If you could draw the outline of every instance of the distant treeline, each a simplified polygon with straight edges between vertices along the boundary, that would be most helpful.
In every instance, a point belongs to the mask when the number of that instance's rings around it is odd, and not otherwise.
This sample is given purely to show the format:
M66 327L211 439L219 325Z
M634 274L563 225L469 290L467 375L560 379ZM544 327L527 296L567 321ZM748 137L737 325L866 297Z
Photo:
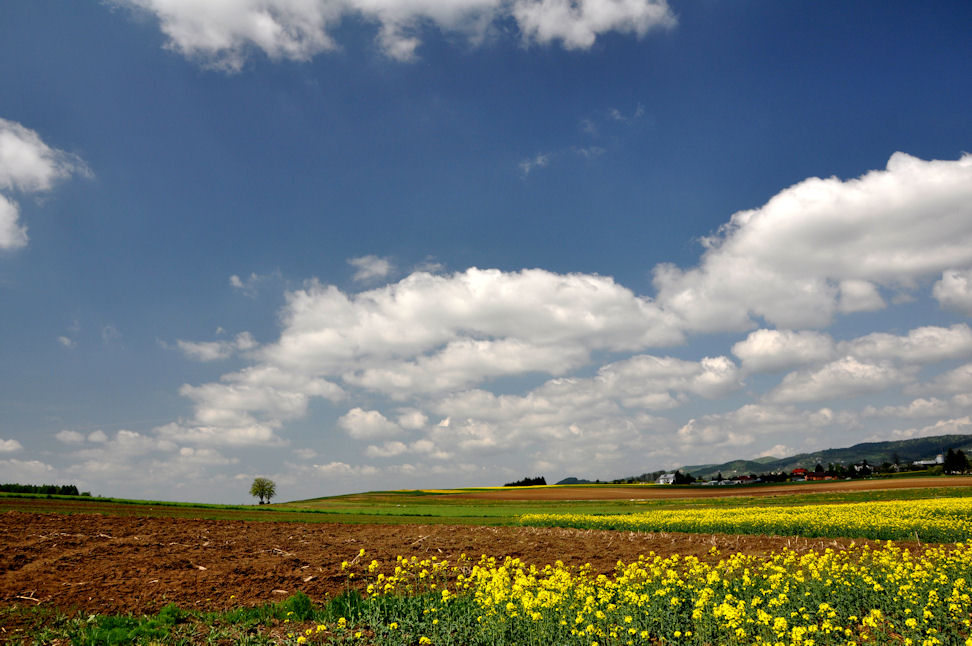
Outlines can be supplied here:
M532 478L528 477L521 480L509 483L503 485L507 487L522 486L526 486L545 485L547 484L545 479L542 475L538 477Z
M25 485L14 483L0 484L0 492L57 495L90 496L90 492L79 492L78 488L74 485Z

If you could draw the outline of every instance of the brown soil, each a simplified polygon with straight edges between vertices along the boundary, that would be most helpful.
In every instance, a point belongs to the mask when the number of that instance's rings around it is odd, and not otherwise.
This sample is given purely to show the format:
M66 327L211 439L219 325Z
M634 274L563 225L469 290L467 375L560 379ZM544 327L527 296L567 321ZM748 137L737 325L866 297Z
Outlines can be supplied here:
M972 476L951 476L946 479L930 477L863 480L849 480L763 485L709 486L664 486L652 485L617 487L560 486L550 487L513 487L446 495L450 498L509 500L614 500L618 499L649 500L686 498L778 496L782 495L864 491L911 488L954 487L972 487Z
M278 601L300 589L318 603L343 591L348 583L339 564L354 558L363 547L366 551L365 559L392 560L398 555L455 559L462 553L469 555L514 556L539 566L560 560L572 566L590 562L598 572L610 572L618 560L630 562L645 553L695 555L705 559L712 546L723 552L767 553L787 547L799 551L846 545L848 540L620 532L511 527L463 527L439 525L355 525L312 523L256 522L147 517L117 517L94 514L45 514L10 511L0 515L0 607L37 604L70 612L127 613L154 612L170 601L184 608L213 610Z

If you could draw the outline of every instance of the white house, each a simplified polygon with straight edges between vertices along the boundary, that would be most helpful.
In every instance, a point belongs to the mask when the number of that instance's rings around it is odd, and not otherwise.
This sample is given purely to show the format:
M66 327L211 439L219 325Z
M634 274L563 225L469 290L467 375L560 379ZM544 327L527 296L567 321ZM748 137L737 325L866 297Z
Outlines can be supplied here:
M675 473L667 473L660 476L656 482L660 484L670 485L675 483Z

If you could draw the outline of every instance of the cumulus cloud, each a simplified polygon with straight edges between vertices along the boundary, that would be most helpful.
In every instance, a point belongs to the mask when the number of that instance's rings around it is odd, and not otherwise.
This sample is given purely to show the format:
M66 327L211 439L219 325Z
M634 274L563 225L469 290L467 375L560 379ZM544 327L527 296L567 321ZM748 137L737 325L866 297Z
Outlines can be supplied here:
M365 476L377 474L378 469L369 465L363 465L353 466L347 463L338 461L333 461L329 463L321 465L314 465L314 469L317 473L328 476Z
M353 273L352 280L356 282L370 282L376 280L387 278L393 271L394 267L389 259L380 257L373 255L368 255L349 259L348 263L357 270Z
M905 384L913 379L915 371L899 368L890 362L865 363L849 356L826 364L820 368L793 372L786 375L780 384L767 395L767 400L776 403L817 402L832 399L848 398L867 393L879 392L891 387Z
M774 372L824 361L833 357L835 349L833 341L830 336L815 331L800 331L760 329L749 334L746 339L733 345L731 352L742 361L744 370L751 373Z
M25 247L28 242L27 228L19 222L20 213L18 204L0 194L0 250L5 249L11 250Z
M916 385L910 388L910 392L932 393L941 395L956 394L965 394L972 393L972 363L965 364L940 374L924 384Z
M12 482L47 482L55 478L56 471L53 466L36 460L0 459L0 470L3 474L4 480Z
M948 416L956 407L956 403L933 397L931 398L920 398L913 400L908 405L890 406L879 408L870 405L862 411L862 417L925 418Z
M42 193L51 190L56 183L74 174L89 176L91 172L79 157L51 147L42 141L38 133L18 123L0 118L0 191L27 194ZM11 250L25 247L28 242L27 228L19 222L20 212L18 203L0 192L0 250L6 249Z
M652 411L670 409L688 401L691 396L720 397L741 387L737 367L725 357L713 357L694 362L667 357L640 355L602 367L592 378L555 378L523 395L507 394L499 395L480 389L458 392L442 398L432 404L433 412L443 417L442 421L426 430L426 437L435 447L436 452L474 459L514 452L519 456L534 455L536 459L585 473L596 464L613 464L635 454L647 458L671 450L671 442L661 439L674 433L673 422L654 415Z
M534 347L579 347L585 352L597 349L620 351L681 342L682 336L672 320L648 299L640 297L605 276L578 274L557 274L538 269L513 272L473 268L447 276L416 272L400 282L350 296L333 287L311 282L305 288L289 293L282 316L284 329L278 342L263 347L262 357L278 365L335 374L365 370L375 364L385 365L389 359L418 357L430 352L434 355L449 344L465 340L518 341ZM502 342L479 345L485 354L505 350ZM470 351L466 344L459 353Z
M738 451L765 438L772 439L780 435L789 435L798 428L805 436L812 436L824 430L838 426L845 427L853 421L850 417L827 408L822 408L815 411L802 410L793 406L781 406L773 404L748 404L727 413L709 414L697 419L691 419L677 431L677 437L683 453L691 453L700 449L712 452L709 459L725 459L739 456ZM761 452L765 454L781 450L778 445ZM734 453L719 453L723 449Z
M966 416L958 418L944 419L923 427L915 427L904 429L896 429L890 432L890 439L908 439L920 437L927 437L950 434L972 434L972 416ZM887 435L882 434L879 440L885 440L889 439Z
M687 328L700 331L741 330L753 326L753 317L760 317L777 326L787 328L827 326L837 311L871 310L884 305L876 286L905 287L950 268L972 264L972 155L966 154L956 161L924 161L900 152L893 154L884 170L876 170L852 180L810 178L782 191L760 208L738 212L714 235L703 240L706 250L699 265L686 271L668 264L655 267L654 280L660 305L680 315Z
M392 436L401 433L401 428L378 411L372 410L367 411L359 407L355 407L349 411L338 420L338 426L355 439L371 439Z
M73 174L89 175L90 171L79 157L51 147L42 141L38 133L18 123L0 118L0 190L16 191L23 193L33 193L44 192L52 189L55 183L68 177Z
M57 433L55 436L57 440L63 443L71 445L76 445L83 444L85 440L85 436L80 432L65 429Z
M219 382L181 387L181 393L194 402L195 416L158 429L165 436L182 442L241 444L278 443L283 423L306 415L309 400L319 396L337 402L351 389L381 393L403 401L418 395L435 396L474 386L493 378L534 374L559 375L589 363L592 351L620 352L679 342L683 338L668 316L649 299L638 296L604 276L578 274L561 275L541 270L510 272L472 268L449 276L417 272L396 283L352 295L314 281L288 294L281 315L281 338L248 353L256 363L242 372L225 374ZM338 426L356 438L422 427L429 421L414 405L401 412L401 426L376 411L351 410ZM734 364L726 358L712 358L704 368L682 368L684 383L672 383L673 392L709 396L737 378ZM182 348L203 358L224 356L230 348L223 344L210 345L181 343ZM651 395L661 400L671 396L661 392Z
M387 57L403 61L413 60L422 41L423 30L430 27L466 38L472 45L483 42L499 23L515 23L524 43L546 44L559 41L567 49L589 49L600 36L612 32L627 33L642 37L653 28L668 28L675 25L676 20L665 0L580 0L573 2L550 0L459 0L448 2L429 2L422 0L248 0L206 4L150 0L109 0L115 5L143 10L156 16L170 48L187 57L201 60L212 66L231 71L240 70L251 50L260 50L272 60L305 61L320 53L340 48L331 33L344 19L358 18L377 27L376 41Z
M972 353L972 331L967 324L957 324L948 328L933 326L925 326L911 330L907 335L901 336L884 333L873 333L838 345L838 350L843 354L848 354L867 361L891 359L918 364L933 363L949 359L967 356Z
M952 269L944 271L940 280L933 285L933 295L943 308L959 311L972 317L972 268L964 270L956 270Z
M4 439L0 438L0 453L10 453L22 450L22 446L20 442L15 439Z
M877 287L874 283L863 280L847 279L839 282L839 296L838 309L844 313L848 313L879 310L885 308L886 304Z

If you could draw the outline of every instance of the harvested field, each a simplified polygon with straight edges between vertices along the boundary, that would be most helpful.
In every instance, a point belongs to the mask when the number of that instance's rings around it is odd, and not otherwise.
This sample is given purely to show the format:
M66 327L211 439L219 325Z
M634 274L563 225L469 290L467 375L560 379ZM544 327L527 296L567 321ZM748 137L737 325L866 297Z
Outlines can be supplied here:
M620 487L596 486L514 487L456 493L441 496L458 499L497 500L657 500L688 498L747 497L811 494L942 487L972 487L972 476L952 476L946 479L928 477L830 481L764 485L710 486L630 486Z
M645 553L695 555L705 560L712 546L722 551L762 554L788 547L800 551L847 545L850 540L595 531L550 528L480 527L436 525L355 525L322 523L258 522L148 517L118 517L95 514L42 514L11 511L0 515L0 605L35 604L72 611L107 613L154 612L171 601L187 608L213 610L278 601L300 589L317 602L341 592L347 584L340 567L342 560L352 560L363 547L366 559L393 560L397 554L455 560L462 552L474 558L483 553L499 557L510 555L540 565L560 560L569 565L592 564L598 571L611 572L617 560L631 561Z

